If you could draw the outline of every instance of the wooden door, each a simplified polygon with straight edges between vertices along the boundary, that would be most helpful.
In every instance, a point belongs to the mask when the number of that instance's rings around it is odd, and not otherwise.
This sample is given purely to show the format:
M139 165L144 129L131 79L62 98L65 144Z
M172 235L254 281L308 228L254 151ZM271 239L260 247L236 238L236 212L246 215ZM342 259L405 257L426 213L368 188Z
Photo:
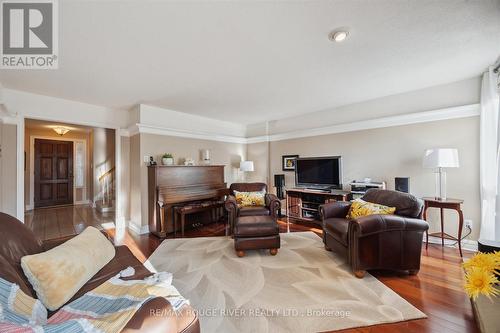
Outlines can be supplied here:
M35 188L34 203L35 207L43 207L70 204L73 204L73 142L50 140L35 139L34 157L35 161L34 174Z

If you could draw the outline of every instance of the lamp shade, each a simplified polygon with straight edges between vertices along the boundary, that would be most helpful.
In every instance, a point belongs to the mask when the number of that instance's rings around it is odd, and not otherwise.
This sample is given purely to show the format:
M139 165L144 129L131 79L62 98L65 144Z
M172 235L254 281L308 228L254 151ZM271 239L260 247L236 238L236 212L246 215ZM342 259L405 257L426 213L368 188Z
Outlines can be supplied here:
M427 149L424 156L423 163L423 168L455 168L459 167L458 149L448 148L435 148L433 149Z
M253 161L241 161L240 164L240 170L246 172L253 172L254 170L254 165Z

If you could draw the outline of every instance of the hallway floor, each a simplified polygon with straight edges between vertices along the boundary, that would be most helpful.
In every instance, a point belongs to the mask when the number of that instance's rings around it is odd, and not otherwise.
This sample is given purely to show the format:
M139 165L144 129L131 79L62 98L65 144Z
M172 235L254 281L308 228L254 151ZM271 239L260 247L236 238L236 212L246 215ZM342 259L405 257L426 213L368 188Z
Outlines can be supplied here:
M44 240L58 238L78 234L84 230L87 226L93 226L99 229L103 229L114 228L114 213L101 213L89 205L73 205L71 206L65 206L36 209L25 213L25 222L34 232L40 239Z

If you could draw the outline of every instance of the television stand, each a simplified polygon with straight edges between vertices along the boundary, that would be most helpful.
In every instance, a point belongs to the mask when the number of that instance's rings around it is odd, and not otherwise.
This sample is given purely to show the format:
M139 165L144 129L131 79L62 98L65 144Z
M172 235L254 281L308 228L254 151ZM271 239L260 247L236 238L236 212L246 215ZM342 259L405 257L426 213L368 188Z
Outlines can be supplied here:
M303 189L309 191L313 192L326 193L330 193L330 190L326 189L314 188L305 188Z
M295 188L290 189L286 189L286 216L293 219L321 224L321 218L319 212L319 206L330 202L341 201L347 201L351 200L352 196L350 192L338 190L324 191L317 189Z

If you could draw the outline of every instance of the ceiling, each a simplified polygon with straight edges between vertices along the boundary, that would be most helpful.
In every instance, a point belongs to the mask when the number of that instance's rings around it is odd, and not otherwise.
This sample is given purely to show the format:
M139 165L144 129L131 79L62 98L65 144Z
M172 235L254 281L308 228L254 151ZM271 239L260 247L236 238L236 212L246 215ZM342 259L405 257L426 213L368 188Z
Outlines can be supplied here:
M500 0L469 1L465 0L291 1L68 1L59 1L59 70L0 70L0 80L4 87L116 108L127 108L139 102L188 113L245 124L284 118L455 81L479 75L500 56ZM339 45L329 41L327 33L339 27L348 27L351 36Z

